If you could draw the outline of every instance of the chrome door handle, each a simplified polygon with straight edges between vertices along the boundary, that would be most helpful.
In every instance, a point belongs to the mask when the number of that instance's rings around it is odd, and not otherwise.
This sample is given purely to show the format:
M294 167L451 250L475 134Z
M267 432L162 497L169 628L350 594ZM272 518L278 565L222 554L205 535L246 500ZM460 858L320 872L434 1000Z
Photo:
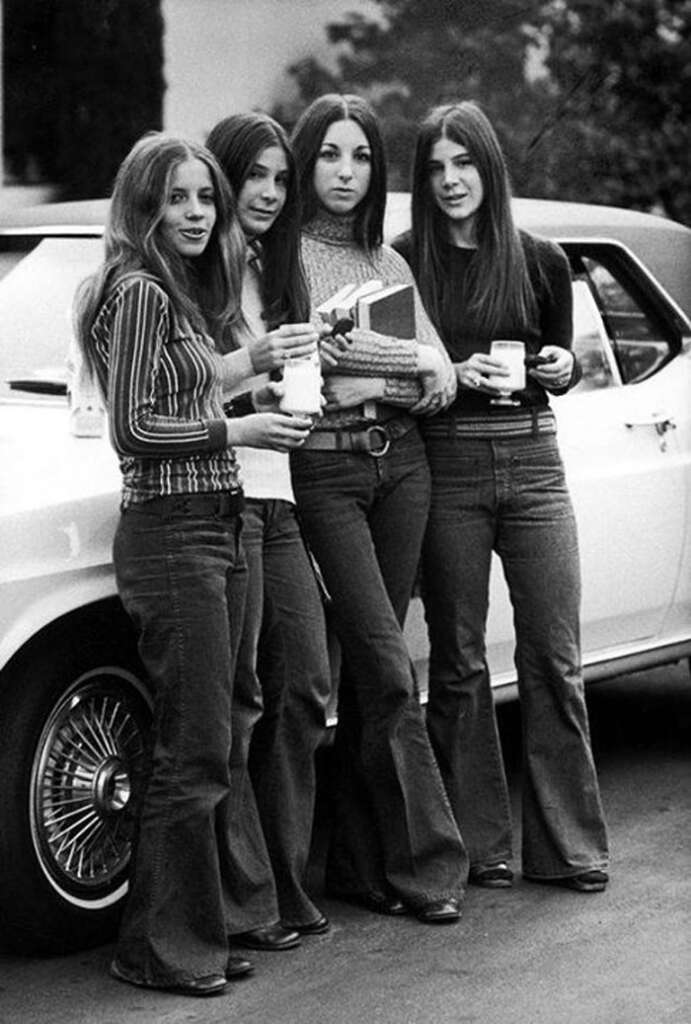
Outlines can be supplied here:
M625 427L630 428L645 426L654 426L659 435L663 435L668 429L676 429L676 423L671 417L664 414L652 413L647 417L642 419L630 420L625 421Z
M677 428L676 423L672 417L659 413L651 413L647 418L634 420L629 420L625 421L625 426L630 429L637 427L653 426L660 439L660 447L662 451L666 451L666 441L664 436L668 430L672 430Z

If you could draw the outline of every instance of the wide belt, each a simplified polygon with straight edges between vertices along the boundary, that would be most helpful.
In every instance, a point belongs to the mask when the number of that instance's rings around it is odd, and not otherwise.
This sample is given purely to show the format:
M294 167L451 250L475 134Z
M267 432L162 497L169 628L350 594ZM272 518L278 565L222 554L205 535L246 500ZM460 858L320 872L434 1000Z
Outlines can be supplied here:
M139 502L132 503L127 507L131 510L162 517L173 515L193 515L215 517L230 517L239 515L243 510L245 501L243 492L240 490L232 492L206 492L194 494L185 493L166 495Z
M424 437L449 439L458 438L469 438L538 436L548 434L557 434L556 418L550 409L533 409L512 413L502 413L462 417L451 414L441 414L421 421L421 430Z
M366 427L352 429L344 427L331 430L313 430L299 450L323 450L339 452L355 452L366 453L376 458L381 457L387 453L392 443L407 434L416 424L416 419L406 414L401 414L381 423L373 423Z

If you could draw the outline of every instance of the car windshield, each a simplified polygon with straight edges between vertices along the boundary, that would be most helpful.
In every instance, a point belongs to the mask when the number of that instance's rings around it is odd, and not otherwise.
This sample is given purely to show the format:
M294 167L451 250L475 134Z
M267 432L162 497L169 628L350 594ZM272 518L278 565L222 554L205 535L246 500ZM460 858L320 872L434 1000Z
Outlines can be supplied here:
M51 383L57 386L65 383L67 376L67 361L72 341L72 303L75 290L80 281L97 267L104 251L102 239L97 237L50 237L37 241L35 237L1 239L0 269L0 398L22 398L22 392L10 389L8 381L36 382L42 393L47 392L46 401L56 401L55 397L49 397Z

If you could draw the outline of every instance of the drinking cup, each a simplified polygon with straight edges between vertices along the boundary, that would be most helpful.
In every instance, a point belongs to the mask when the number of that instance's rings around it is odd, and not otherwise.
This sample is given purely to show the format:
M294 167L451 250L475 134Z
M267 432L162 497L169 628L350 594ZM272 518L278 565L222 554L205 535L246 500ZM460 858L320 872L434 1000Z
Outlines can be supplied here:
M503 363L510 372L508 376L488 375L488 381L501 390L499 396L490 400L491 404L502 405L518 405L519 401L511 397L513 393L524 389L526 385L525 362L525 344L521 341L500 339L492 341L490 348L490 355Z

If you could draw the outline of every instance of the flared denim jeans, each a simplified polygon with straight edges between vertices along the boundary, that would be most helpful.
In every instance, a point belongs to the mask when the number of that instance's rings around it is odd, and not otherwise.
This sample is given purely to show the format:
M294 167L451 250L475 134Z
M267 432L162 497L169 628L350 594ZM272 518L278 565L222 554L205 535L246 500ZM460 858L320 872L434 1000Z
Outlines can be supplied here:
M427 725L457 822L468 845L471 865L491 865L512 858L512 844L509 800L486 659L485 636L492 551L499 554L512 602L516 642L515 655L523 728L522 861L525 876L551 879L607 866L606 830L590 743L580 655L580 574L576 524L555 435L484 439L435 436L426 439L432 478L432 502L423 551L424 599L431 646Z
M281 919L288 925L309 925L321 916L303 886L310 846L316 791L315 752L325 735L327 706L331 685L323 605L292 503L281 500L247 499L243 516L243 545L248 567L248 587L245 617L238 656L233 707L233 756L244 762L237 771L250 772L251 784L246 786L247 800L254 805L255 798L274 873Z
M412 908L436 899L461 896L468 863L426 732L414 671L401 629L416 575L429 501L429 475L424 448L417 429L412 429L383 455L308 450L293 452L291 462L299 515L331 596L331 616L343 653L335 744L336 787L333 825L327 861L327 888L336 894L356 895L373 890L398 893Z
M236 654L244 613L247 570L240 542L240 516L190 512L184 495L156 500L123 511L114 542L114 558L119 594L138 632L140 654L153 688L154 701L149 774L142 792L135 795L138 805L138 832L131 881L116 951L119 970L138 984L179 985L209 974L225 974L229 933L269 923L277 917L276 895L263 835L245 821L242 780L234 776L231 753L231 707Z

